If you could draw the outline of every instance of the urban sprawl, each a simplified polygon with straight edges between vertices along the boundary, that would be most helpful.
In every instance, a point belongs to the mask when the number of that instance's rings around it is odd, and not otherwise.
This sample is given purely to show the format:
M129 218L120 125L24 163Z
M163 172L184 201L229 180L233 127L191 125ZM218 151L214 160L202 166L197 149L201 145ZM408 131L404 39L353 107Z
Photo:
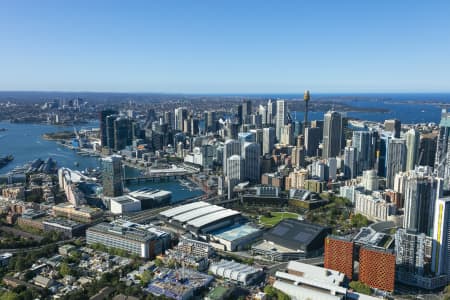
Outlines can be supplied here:
M194 97L176 101L165 95L161 101L132 100L90 101L82 98L50 100L33 103L11 99L0 103L0 119L15 123L41 123L75 128L46 133L42 138L75 152L81 157L98 157L98 167L81 171L76 165L59 165L56 157L36 159L0 175L0 296L4 299L287 299L299 300L314 299L415 299L423 294L446 298L450 275L450 115L443 109L440 123L402 124L397 118L380 123L347 118L345 112L351 109L342 104L317 103L307 90L302 99L239 99L235 97ZM187 191L199 191L195 196L175 201L177 192L158 187L173 181ZM1 168L14 162L14 153L3 153ZM310 112L327 108L322 120L309 119ZM128 189L133 183L149 187Z

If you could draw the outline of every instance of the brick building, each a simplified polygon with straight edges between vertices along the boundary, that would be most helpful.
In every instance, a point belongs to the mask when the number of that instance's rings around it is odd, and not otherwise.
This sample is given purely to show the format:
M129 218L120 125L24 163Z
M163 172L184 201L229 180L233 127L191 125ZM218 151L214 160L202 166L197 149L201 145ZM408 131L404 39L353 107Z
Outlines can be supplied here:
M395 268L396 260L395 255L387 251L375 249L367 247L361 247L359 255L359 261L360 265L359 274L359 280L373 288L379 289L392 292L394 290L395 272Z
M330 236L325 239L324 264L325 268L334 270L345 274L348 280L352 280L353 274L354 242L338 237L334 237Z

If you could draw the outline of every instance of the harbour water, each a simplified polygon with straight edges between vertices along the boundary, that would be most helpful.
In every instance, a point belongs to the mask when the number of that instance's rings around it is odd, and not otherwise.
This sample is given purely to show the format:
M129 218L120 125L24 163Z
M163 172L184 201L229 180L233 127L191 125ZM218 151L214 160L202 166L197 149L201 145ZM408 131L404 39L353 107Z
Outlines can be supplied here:
M0 156L11 154L14 156L14 160L0 170L0 174L4 174L33 160L40 158L44 160L49 157L53 158L57 163L58 167L67 167L73 169L80 170L91 169L99 167L99 158L95 157L78 155L75 150L72 150L60 145L53 141L49 141L42 138L43 133L63 131L73 131L74 127L67 127L39 124L21 124L5 122L0 122L0 128L4 128L8 130L0 132ZM133 190L146 187L156 189L164 189L172 192L172 201L177 202L189 198L201 195L203 192L198 189L190 189L182 185L177 180L166 182L156 182L133 184L127 186L128 189ZM125 171L129 177L139 175L139 170L127 167ZM78 130L98 127L98 122L95 121L80 127L75 128Z

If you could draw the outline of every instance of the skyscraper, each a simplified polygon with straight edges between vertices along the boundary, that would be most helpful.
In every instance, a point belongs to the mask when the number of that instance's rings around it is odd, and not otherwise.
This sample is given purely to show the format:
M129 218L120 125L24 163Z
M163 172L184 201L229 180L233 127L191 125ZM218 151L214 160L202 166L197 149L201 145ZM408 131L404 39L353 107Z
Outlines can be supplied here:
M431 174L431 170L426 167L419 167L414 170L409 172L405 179L405 188L404 197L405 201L404 208L404 218L403 227L411 231L419 233L431 234L431 230L433 226L434 210L434 205L437 198L441 195L440 179L436 178Z
M408 278L412 275L418 275L423 276L426 272L427 266L430 262L432 242L432 238L423 233L416 233L400 227L395 234L395 257L397 268L397 272L401 273L401 278ZM404 283L408 283L408 280L403 280ZM406 273L410 274L410 276L406 277Z
M234 181L234 183L239 182L244 179L244 162L243 158L239 155L233 155L227 159L227 176L230 181Z
M344 177L348 179L351 179L356 178L357 172L357 155L356 148L354 147L345 147L344 152Z
M260 182L260 164L261 166L260 159L260 146L255 143L245 143L243 151L244 167L244 178L252 183L256 183Z
M406 147L404 139L393 138L388 140L388 148L386 158L386 187L392 189L394 185L394 180L395 176L398 172L405 171L406 165Z
M118 115L108 115L106 118L106 145L110 150L114 149L115 145L115 121L118 117Z
M316 128L309 127L311 128L305 128L305 141L306 155L311 157L313 156L317 156L317 152L321 138L323 132L322 128Z
M103 188L103 192L104 196L111 197L115 197L123 195L123 185L122 180L123 172L122 167L121 156L117 155L113 155L102 159L101 160Z
M122 150L127 146L131 145L132 143L133 136L132 131L132 122L129 118L124 116L120 116L115 119L113 123L114 141L114 151L118 151Z
M271 153L275 143L275 130L273 127L263 128L263 154L266 154Z
M385 120L384 124L385 128L385 131L390 132L393 134L393 137L398 138L400 138L401 127L401 123L400 120L394 119L390 120Z
M282 127L287 124L287 106L285 101L283 100L277 100L276 103L276 109L277 107L276 114L276 136L278 141L282 140L281 139Z
M216 132L217 130L217 115L215 111L208 111L206 115L206 125L205 123L206 131L209 132Z
M308 106L310 99L310 94L309 90L306 90L304 93L305 112L304 115L303 133L304 135L305 133L305 128L309 127L308 120Z
M280 144L287 145L293 145L294 143L294 138L292 124L287 124L281 127L281 129Z
M418 163L423 166L429 166L434 167L435 163L435 159L437 148L437 135L434 131L430 133L424 133L420 135L420 141L419 152Z
M268 100L267 111L267 124L273 125L275 124L276 112L276 103L270 99Z
M372 132L368 131L353 131L352 140L352 146L356 148L357 154L357 167L358 165L357 175L361 175L363 171L368 170L373 168L375 156L375 139Z
M105 110L100 112L100 134L101 146L103 147L107 146L107 118L108 116L117 114L118 112L114 110Z
M227 175L228 167L227 169L228 158L229 158L234 155L241 155L241 144L239 141L233 140L229 140L225 142L223 152L223 169L224 175Z
M413 128L407 132L405 136L406 140L407 155L406 164L406 170L413 170L418 162L417 161L419 152L419 132Z
M450 113L445 109L442 110L440 125L439 123L439 134L437 138L437 144L436 155L434 164L435 164L434 168L437 176L444 179L443 188L446 191L450 190L450 160L448 156L449 148L450 122Z
M252 104L251 100L244 100L242 104L242 124L247 124L248 117L252 112Z
M435 274L440 275L445 275L449 276L450 272L450 197L444 197L446 198L441 198L436 201L434 216L433 239L432 270Z
M324 118L323 139L323 158L335 157L340 154L342 137L342 119L341 115L337 112L333 111L330 111L325 114Z
M267 110L266 106L262 105L260 105L258 110L258 114L261 115L261 120L263 125L269 124L268 123L268 117Z
M187 119L188 113L187 109L182 107L178 108L176 108L175 111L174 116L175 114L175 129L181 131L185 130L184 129L184 120Z

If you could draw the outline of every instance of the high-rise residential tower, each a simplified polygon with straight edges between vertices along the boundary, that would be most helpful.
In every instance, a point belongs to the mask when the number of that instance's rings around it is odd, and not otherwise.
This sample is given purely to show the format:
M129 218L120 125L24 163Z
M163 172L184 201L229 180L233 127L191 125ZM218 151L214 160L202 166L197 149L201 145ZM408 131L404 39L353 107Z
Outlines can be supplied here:
M325 114L324 118L323 139L323 158L335 157L339 155L341 150L342 132L342 118L340 113L334 111L330 111Z
M275 134L275 129L272 127L268 127L263 129L263 154L266 154L271 153L274 146L276 137Z
M395 175L399 172L405 171L406 165L406 150L405 139L393 138L388 140L388 146L386 158L386 186L391 189L393 188Z
M439 123L439 134L437 138L437 144L436 155L434 164L434 168L437 176L444 179L443 189L447 191L450 190L450 169L449 146L450 138L449 140L450 132L450 113L445 109L442 110L440 125Z
M282 130L283 126L287 124L287 106L285 101L283 100L277 100L276 105L276 136L278 141L282 140L281 139Z
M356 178L357 172L357 152L355 147L345 147L344 152L344 177L348 179L351 179Z
M123 172L121 159L121 156L117 155L111 155L113 156L106 157L101 159L101 164L103 187L103 192L104 196L111 197L115 197L123 195L123 184L122 180Z
M435 274L440 275L445 275L449 276L450 272L450 197L444 197L446 198L441 198L436 201L434 216L433 239L432 270Z
M356 148L357 154L357 167L358 165L357 175L361 175L363 171L372 169L374 164L375 156L375 139L372 131L353 131L352 138L352 146Z
M304 135L305 133L305 129L310 126L308 126L308 106L310 99L310 94L309 90L306 90L304 94L305 111L304 116L303 133Z
M419 146L419 140L420 136L418 131L413 128L412 128L405 134L407 153L406 166L406 170L413 170L418 162Z
M404 185L404 218L403 227L411 231L419 233L424 233L430 236L433 225L434 209L435 203L441 194L441 180L431 174L431 169L427 167L418 167L414 170L407 172Z

